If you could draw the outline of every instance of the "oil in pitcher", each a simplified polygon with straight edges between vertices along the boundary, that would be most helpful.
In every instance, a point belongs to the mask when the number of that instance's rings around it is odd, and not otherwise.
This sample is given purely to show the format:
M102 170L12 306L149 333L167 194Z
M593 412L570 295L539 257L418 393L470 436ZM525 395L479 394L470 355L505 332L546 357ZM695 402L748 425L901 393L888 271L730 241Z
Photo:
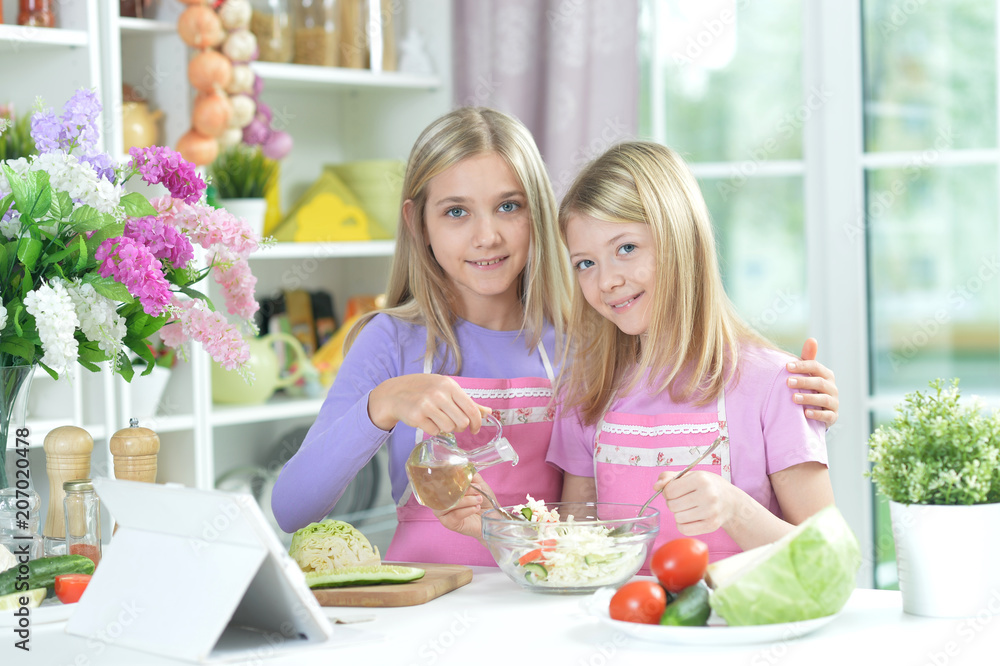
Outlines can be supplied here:
M510 443L502 436L502 424L494 417L488 414L484 420L486 426L493 425L498 431L492 440L482 447L469 451L460 449L452 435L438 435L425 440L416 446L406 462L406 472L418 502L434 510L447 510L454 506L466 492L475 473L479 470L500 462L510 462L516 465L518 458Z

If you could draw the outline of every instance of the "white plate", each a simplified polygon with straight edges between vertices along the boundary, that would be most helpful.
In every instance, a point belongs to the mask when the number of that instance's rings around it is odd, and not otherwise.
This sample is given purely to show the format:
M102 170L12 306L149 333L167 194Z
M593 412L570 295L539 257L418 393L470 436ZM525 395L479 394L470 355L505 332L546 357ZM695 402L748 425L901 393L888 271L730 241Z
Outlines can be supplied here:
M597 618L604 624L633 637L648 641L679 645L705 646L734 645L775 642L796 639L819 629L835 619L839 614L798 622L740 627L730 627L713 614L709 620L709 625L704 627L679 627L651 625L614 620L609 617L609 603L616 590L612 588L601 588L589 599L583 602L584 609L588 614Z
M31 625L45 624L65 621L69 619L77 605L71 604L54 603L53 605L45 604L38 607L30 609L29 621ZM15 627L20 619L20 618L14 615L14 610L0 612L0 628Z

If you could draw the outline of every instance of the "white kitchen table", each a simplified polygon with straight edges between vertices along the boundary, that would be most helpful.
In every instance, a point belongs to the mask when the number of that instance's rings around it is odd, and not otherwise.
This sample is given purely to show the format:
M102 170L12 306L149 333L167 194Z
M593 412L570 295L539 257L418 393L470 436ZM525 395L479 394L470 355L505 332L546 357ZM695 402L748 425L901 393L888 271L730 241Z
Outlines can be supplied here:
M762 644L730 646L713 645L692 647L648 642L630 637L583 612L587 596L539 594L520 589L496 569L478 567L470 584L421 606L394 608L325 608L330 619L369 616L370 621L336 626L334 632L359 630L371 633L370 640L346 646L322 646L274 656L264 651L245 663L260 664L330 665L343 664L371 666L412 664L482 666L491 664L601 666L612 664L671 666L683 664L809 665L825 664L907 666L983 665L1000 663L1000 591L993 593L996 601L972 619L929 619L904 614L899 592L856 589L840 616L816 632L803 637ZM65 621L31 626L30 653L15 649L13 629L3 628L0 666L159 665L185 663L64 633ZM191 603L198 603L194 590Z

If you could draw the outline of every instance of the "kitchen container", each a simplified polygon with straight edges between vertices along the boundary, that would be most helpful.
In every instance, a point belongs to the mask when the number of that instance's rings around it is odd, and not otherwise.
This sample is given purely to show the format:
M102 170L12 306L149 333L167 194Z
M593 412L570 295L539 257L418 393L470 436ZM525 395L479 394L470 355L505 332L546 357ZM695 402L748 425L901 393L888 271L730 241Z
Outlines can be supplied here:
M337 0L296 0L294 11L294 63L301 64L334 67L338 65L339 37L338 27L339 23L339 8Z
M91 559L96 565L100 562L102 549L101 544L100 502L90 479L76 479L64 483L65 498L64 500L67 552L71 554L83 555Z
M604 586L617 586L623 584L639 571L659 530L659 511L649 507L639 516L640 505L596 502L563 503L549 503L546 508L558 515L557 522L534 522L540 516L534 515L532 521L503 519L495 509L482 513L482 538L502 571L515 583L533 592L564 593L588 593ZM517 511L514 506L504 507L511 512Z
M279 63L292 63L294 51L291 8L288 0L253 0L251 21L250 28L257 40L258 52L258 60Z

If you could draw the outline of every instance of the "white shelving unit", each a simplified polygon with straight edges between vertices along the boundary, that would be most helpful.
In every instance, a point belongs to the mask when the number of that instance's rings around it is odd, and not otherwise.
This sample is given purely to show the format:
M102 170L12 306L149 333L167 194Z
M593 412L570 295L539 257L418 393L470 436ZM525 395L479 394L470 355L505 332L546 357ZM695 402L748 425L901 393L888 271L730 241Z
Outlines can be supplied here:
M451 107L450 1L446 0L407 0L391 4L398 37L415 28L423 34L439 76L431 77L404 74L257 62L252 65L264 81L263 99L296 142L292 152L281 164L281 205L286 212L319 175L324 164L367 159L405 159L411 145L424 126ZM149 102L150 109L164 111L160 144L173 146L188 127L193 93L187 81L187 63L192 53L176 34L176 20L186 6L176 1L160 2L155 19L119 18L116 1L90 0L56 3L59 25L54 30L16 27L17 0L2 0L6 25L0 25L0 68L7 73L0 103L13 102L18 113L28 113L38 95L56 109L79 87L95 88L104 106L102 133L105 150L112 155L124 155L121 116L123 82L137 88ZM276 444L285 433L312 423L323 400L275 397L263 405L225 406L211 404L211 359L196 347L175 370L157 416L141 423L161 435L158 480L209 489L223 473L249 465L268 466ZM384 289L395 241L275 244L250 259L259 298L290 288L325 289L332 291L340 320L347 301L352 295L378 293ZM58 425L73 424L86 428L95 437L94 475L111 474L108 438L128 422L127 385L108 371L96 378L78 368L73 372L72 395L58 416L29 417L33 440L32 469L37 490L48 498L42 443L45 433ZM37 377L32 389L42 390Z

